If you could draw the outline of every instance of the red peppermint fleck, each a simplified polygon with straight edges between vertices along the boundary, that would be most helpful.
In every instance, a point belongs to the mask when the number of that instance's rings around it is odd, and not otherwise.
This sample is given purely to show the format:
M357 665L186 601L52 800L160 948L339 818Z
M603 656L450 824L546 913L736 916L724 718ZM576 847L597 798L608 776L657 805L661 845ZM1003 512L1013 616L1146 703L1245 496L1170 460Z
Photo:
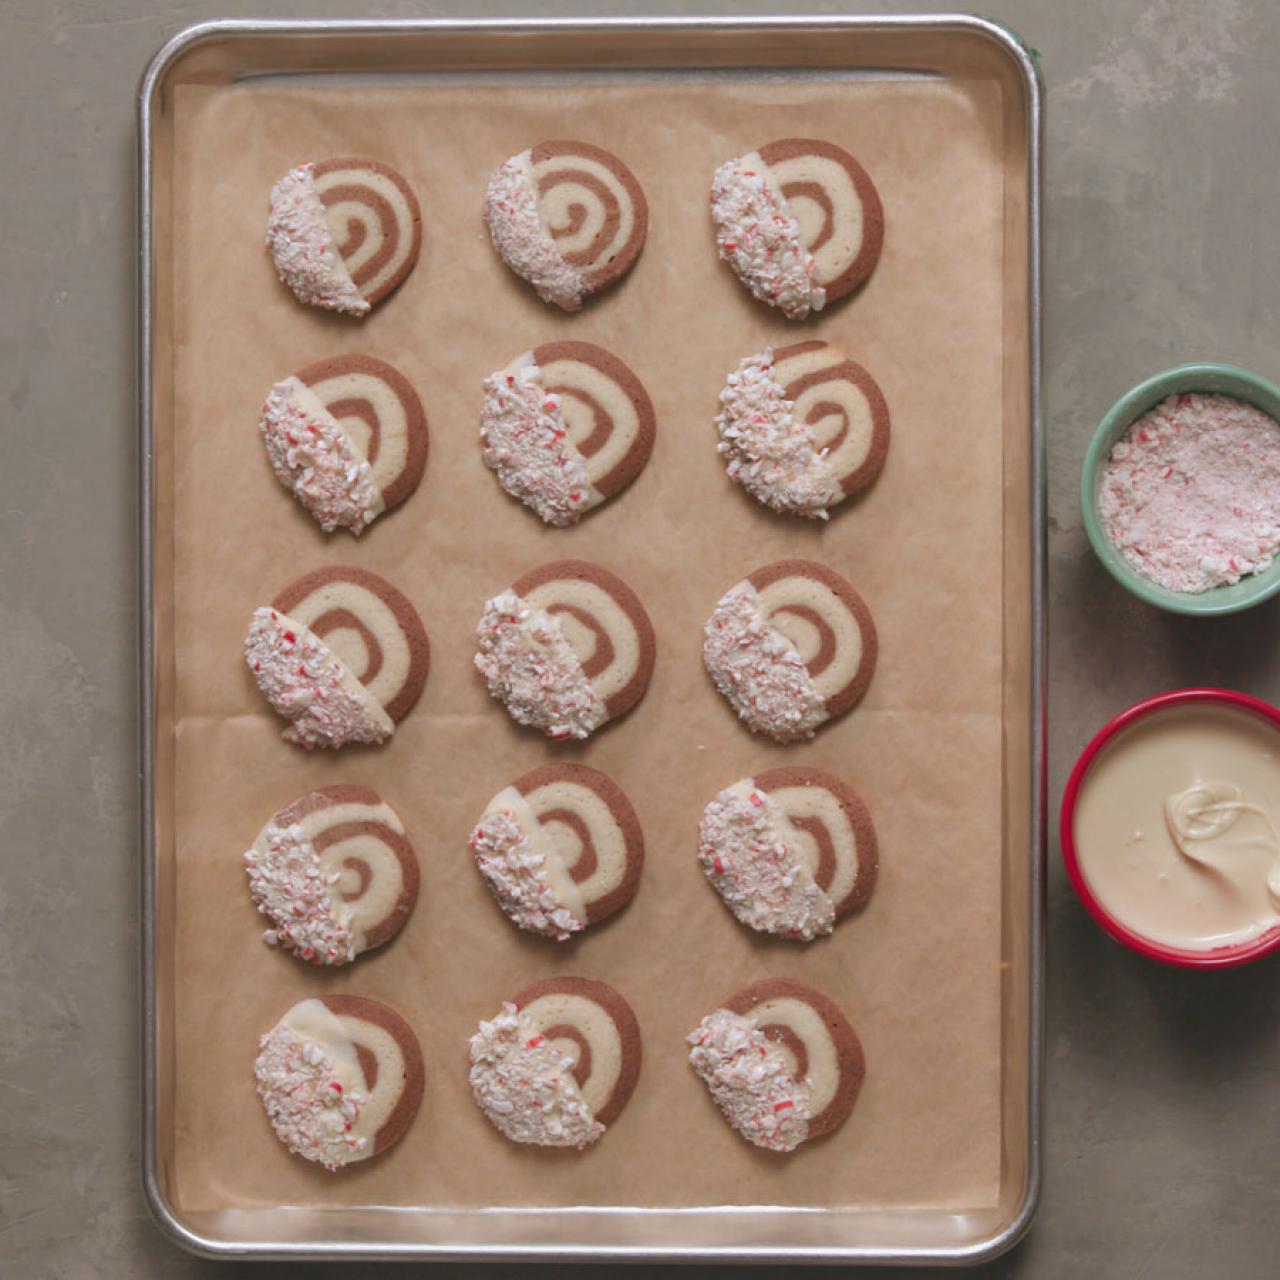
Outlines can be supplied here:
M544 1037L540 1034L534 1036L527 1041L527 1047L531 1049L540 1046L544 1041Z
M716 874L723 874L724 869L722 859L717 855L713 861L713 867Z
M775 1113L779 1112L792 1107L795 1104L790 1100L782 1100L774 1105L774 1109Z
M284 632L284 638L288 643L292 644L296 643L296 636L294 632L288 630Z

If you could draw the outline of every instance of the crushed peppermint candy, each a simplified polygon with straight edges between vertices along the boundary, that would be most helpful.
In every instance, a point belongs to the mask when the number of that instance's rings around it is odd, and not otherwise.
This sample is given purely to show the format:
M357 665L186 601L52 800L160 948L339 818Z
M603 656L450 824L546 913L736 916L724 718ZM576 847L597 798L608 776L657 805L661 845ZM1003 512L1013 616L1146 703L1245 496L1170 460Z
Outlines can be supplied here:
M257 1088L274 1131L290 1151L334 1171L365 1156L369 1139L351 1134L367 1099L358 1089L345 1088L335 1072L333 1060L313 1041L301 1038L283 1024L278 1024L260 1040L260 1051L254 1063Z
M559 395L543 390L540 367L518 361L507 369L485 379L480 432L485 463L495 471L504 490L534 510L545 523L562 527L576 523L584 511L593 505L594 491L589 478L586 462L568 434Z
M270 209L265 240L280 278L303 303L358 316L369 313L370 303L362 297L338 251L328 225L326 213L315 186L314 164L308 163L291 170L273 186L270 197Z
M263 832L264 851L254 847L243 854L252 898L259 911L270 919L272 927L264 932L264 941L271 946L279 946L314 964L337 965L349 962L357 956L355 935L351 927L352 909L339 903L331 887L341 879L338 872L325 873L318 852L299 823L284 827L272 823Z
M733 1128L755 1145L782 1153L793 1150L808 1137L811 1091L807 1081L795 1080L787 1055L758 1028L754 1019L720 1008L707 1015L687 1038L692 1047L688 1059Z
M794 843L794 833L780 806L767 794L750 785L724 789L706 808L700 825L699 860L708 879L740 922L760 931L807 941L832 932L835 920L835 904L816 882Z
M816 448L812 429L792 416L793 402L785 398L784 389L773 373L773 349L767 348L761 353L744 358L736 371L730 374L719 399L723 408L714 420L721 438L716 450L726 458L728 475L761 502L775 510L827 520L829 506L839 502L844 494L825 462L827 450Z
M545 873L546 856L534 849L527 833L509 810L501 809L486 815L471 833L470 844L477 866L506 915L521 928L563 941L584 927L554 891Z
M590 682L577 655L556 618L546 610L532 608L509 589L486 602L477 630L476 668L482 673L491 695L503 702L516 722L536 727L552 738L584 739L608 717L605 705Z
M712 184L711 210L720 258L728 261L756 298L778 307L789 319L801 319L825 307L826 291L814 282L815 259L804 247L799 224L763 172L763 162L753 156L727 161L716 170Z
M315 517L325 533L343 526L359 536L383 509L383 501L368 462L349 435L298 378L291 377L274 385L263 407L259 424L273 471L279 479Z
M753 732L764 732L781 743L812 738L817 727L829 718L824 697L816 687L798 651L783 633L772 626L759 607L758 594L749 581L741 582L727 592L718 603L704 629L703 661L715 684Z
M266 606L255 610L245 642L245 659L263 693L277 713L292 722L283 734L286 740L309 749L316 747L339 747L350 742L381 743L392 735L395 725L323 641L304 626Z
M541 1034L531 1018L507 1001L493 1021L483 1021L470 1041L470 1082L478 1105L493 1125L511 1141L544 1146L584 1148L602 1137L606 1127L593 1116L574 1079L572 1059Z
M580 309L586 292L583 274L563 257L541 220L532 173L531 153L526 151L503 162L492 174L486 191L485 218L493 243L504 260L513 271L531 284L540 298L572 311Z
M1134 423L1113 448L1103 469L1098 492L1098 509L1108 538L1136 572L1172 591L1199 593L1267 569L1280 549L1280 423L1250 404L1224 395L1192 393L1168 397Z

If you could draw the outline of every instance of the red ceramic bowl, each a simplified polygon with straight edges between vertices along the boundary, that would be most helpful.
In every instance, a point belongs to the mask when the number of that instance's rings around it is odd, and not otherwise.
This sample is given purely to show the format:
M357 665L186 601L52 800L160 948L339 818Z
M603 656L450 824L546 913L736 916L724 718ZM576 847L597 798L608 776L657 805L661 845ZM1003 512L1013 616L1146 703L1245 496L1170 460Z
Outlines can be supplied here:
M1207 702L1248 711L1268 721L1280 735L1280 708L1236 691L1207 688L1187 688L1153 696L1129 708L1104 726L1087 745L1073 768L1064 793L1060 823L1061 846L1064 864L1077 896L1096 922L1118 942L1145 956L1173 966L1197 969L1225 968L1248 963L1280 949L1280 925L1247 942L1215 948L1207 951L1178 948L1146 938L1109 913L1094 895L1079 866L1074 837L1075 810L1081 786L1095 758L1113 737L1142 718L1173 706Z

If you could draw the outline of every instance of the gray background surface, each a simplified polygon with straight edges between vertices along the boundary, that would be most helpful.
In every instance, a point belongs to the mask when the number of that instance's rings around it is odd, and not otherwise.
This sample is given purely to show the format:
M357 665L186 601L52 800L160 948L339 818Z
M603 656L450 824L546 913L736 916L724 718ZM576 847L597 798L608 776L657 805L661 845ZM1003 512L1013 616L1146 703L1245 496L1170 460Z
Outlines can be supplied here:
M0 504L0 973L0 1272L11 1277L283 1276L286 1267L203 1263L179 1254L151 1225L138 1192L134 605L133 92L144 62L170 33L209 16L401 16L690 11L678 4L372 4L203 0L157 8L140 0L0 1L0 101L6 181L0 189L0 373L7 447ZM1181 360L1226 358L1280 378L1280 257L1272 251L1280 194L1275 145L1280 118L1280 29L1270 0L988 0L983 9L1011 24L1042 52L1048 88L1046 192L1046 379L1050 490L1050 791L1054 808L1076 752L1105 719L1139 697L1179 684L1215 682L1280 700L1279 600L1238 618L1206 622L1160 615L1130 599L1102 573L1086 546L1076 502L1079 463L1093 425L1117 396L1144 375ZM1050 840L1045 1198L1027 1242L980 1274L1027 1277L1263 1277L1280 1264L1280 961L1207 976L1164 970L1119 950L1088 921L1066 883ZM807 10L873 12L884 5L811 3ZM766 5L702 5L703 12L773 12ZM353 1268L321 1265L289 1273L334 1278Z

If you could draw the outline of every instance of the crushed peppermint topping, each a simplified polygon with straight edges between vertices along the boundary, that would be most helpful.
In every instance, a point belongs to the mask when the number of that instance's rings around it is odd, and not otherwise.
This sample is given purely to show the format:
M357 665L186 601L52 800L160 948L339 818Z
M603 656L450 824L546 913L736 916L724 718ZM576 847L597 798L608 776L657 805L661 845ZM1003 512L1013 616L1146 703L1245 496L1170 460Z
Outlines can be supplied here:
M826 451L816 449L812 429L792 416L793 402L785 398L784 390L773 371L773 351L769 349L743 359L720 394L721 411L714 420L721 438L716 449L726 458L728 475L761 502L776 510L826 520L828 516L827 507L840 501L844 494L825 461Z
M531 153L526 151L503 162L492 174L486 191L485 218L493 243L508 266L518 275L529 282L543 301L554 303L567 310L579 310L587 290L583 275L563 257L540 219L531 170Z
M507 1001L493 1021L482 1021L470 1042L470 1082L478 1105L493 1125L513 1142L546 1146L586 1148L605 1132L605 1126L596 1120L581 1094L572 1073L572 1059L543 1037L531 1018Z
M383 509L383 502L369 463L340 424L326 411L317 415L307 410L300 398L309 389L295 376L274 385L263 407L259 428L263 435L270 463L278 479L313 514L325 533L342 526L359 535Z
M477 866L506 915L521 928L563 941L583 928L583 923L575 917L554 891L545 873L546 856L534 849L527 833L509 810L501 809L487 815L471 832L470 843Z
M265 697L279 714L292 722L284 732L285 739L309 749L316 747L339 747L350 742L381 743L395 731L392 721L350 674L345 666L312 631L265 606L255 610L245 642L245 659Z
M773 627L760 609L756 589L745 579L727 592L718 603L704 629L703 660L717 687L752 731L765 733L781 743L811 738L817 726L829 719L825 700L816 687L798 651L782 632Z
M760 931L808 941L833 931L835 916L834 904L823 889L819 887L794 844L794 834L779 804L767 794L751 786L726 788L706 807L700 826L699 859L708 879L740 922Z
M266 915L274 926L264 932L264 941L271 946L279 946L314 964L337 965L352 961L357 953L349 906L340 905L330 887L339 881L339 872L324 873L319 854L299 824L282 827L272 822L262 835L267 849L250 848L244 855L251 896L260 913Z
M780 308L789 319L801 319L825 306L826 290L813 282L814 258L804 247L799 224L763 173L745 166L743 157L723 163L713 176L711 208L720 258L727 260L756 298Z
M291 170L272 187L266 239L279 277L303 303L362 317L370 311L370 303L362 297L338 251L329 229L324 207L316 190L313 164L308 163Z
M807 1081L796 1081L786 1054L758 1028L754 1019L720 1008L707 1015L687 1038L692 1047L688 1059L733 1128L757 1146L784 1153L793 1150L808 1137L811 1091Z
M1136 421L1113 448L1103 470L1098 493L1098 509L1108 538L1134 570L1169 590L1196 594L1267 569L1280 549L1280 423L1252 405L1227 396L1193 393L1170 396Z
M363 1155L369 1140L351 1135L366 1098L360 1091L342 1086L335 1073L333 1060L314 1042L300 1037L282 1023L263 1036L254 1066L258 1091L276 1134L290 1151L334 1171Z
M534 510L545 523L557 526L573 525L590 505L594 493L583 456L569 437L559 395L543 390L539 366L529 363L496 373L485 379L480 433L484 460L496 473L502 488Z
M503 702L516 722L536 727L551 737L584 739L607 718L606 707L583 670L582 664L557 619L544 609L531 608L510 589L486 602L477 630L478 651L474 658L492 696Z

